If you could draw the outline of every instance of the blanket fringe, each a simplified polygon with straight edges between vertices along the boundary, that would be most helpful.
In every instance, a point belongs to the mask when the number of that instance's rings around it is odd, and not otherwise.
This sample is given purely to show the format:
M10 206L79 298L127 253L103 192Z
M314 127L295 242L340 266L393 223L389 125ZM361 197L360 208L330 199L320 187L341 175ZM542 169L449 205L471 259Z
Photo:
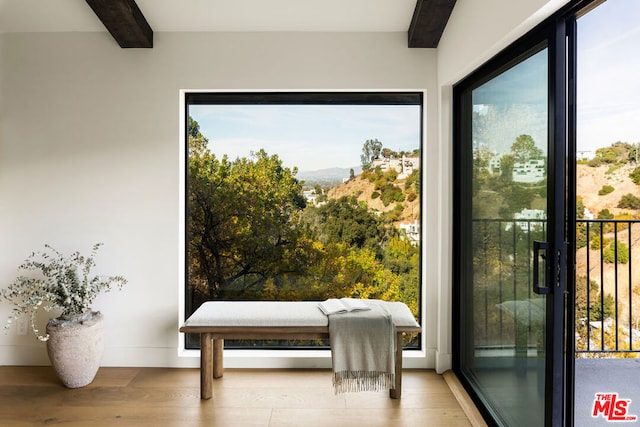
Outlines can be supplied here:
M371 391L379 391L395 388L395 373L364 371L341 371L333 373L333 379L334 393L337 394L350 392Z

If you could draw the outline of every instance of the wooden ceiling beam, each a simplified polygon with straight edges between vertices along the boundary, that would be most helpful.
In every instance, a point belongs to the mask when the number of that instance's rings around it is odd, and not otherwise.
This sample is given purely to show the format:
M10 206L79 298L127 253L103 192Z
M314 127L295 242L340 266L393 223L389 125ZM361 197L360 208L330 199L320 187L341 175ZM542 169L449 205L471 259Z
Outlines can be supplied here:
M153 48L153 32L147 21L134 0L85 0L122 48Z
M436 48L438 44L456 2L456 0L417 0L416 5L408 33L408 44L410 48Z

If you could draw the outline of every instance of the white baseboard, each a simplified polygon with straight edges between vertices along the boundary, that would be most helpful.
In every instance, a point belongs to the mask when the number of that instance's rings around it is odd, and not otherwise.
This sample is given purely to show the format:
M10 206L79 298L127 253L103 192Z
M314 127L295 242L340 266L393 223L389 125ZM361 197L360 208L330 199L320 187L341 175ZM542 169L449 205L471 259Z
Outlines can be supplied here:
M226 368L317 369L327 369L331 367L330 350L226 350L224 354L224 364ZM127 347L110 347L105 350L101 366L120 367L161 367L196 368L200 366L200 352L196 350L179 351L175 348ZM35 345L23 346L0 346L0 365L27 366L45 366L50 364L44 342ZM434 369L436 359L434 350L418 351L406 350L403 359L403 367L407 369Z

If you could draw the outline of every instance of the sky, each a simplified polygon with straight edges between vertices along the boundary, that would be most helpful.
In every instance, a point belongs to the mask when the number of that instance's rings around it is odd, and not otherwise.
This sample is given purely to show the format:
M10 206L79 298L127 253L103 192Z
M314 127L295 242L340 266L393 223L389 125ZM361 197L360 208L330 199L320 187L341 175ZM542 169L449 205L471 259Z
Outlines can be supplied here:
M230 158L245 157L262 148L270 154L278 154L286 167L298 167L299 171L311 171L335 167L350 168L359 166L362 147L367 139L382 140L383 146L398 151L410 151L420 146L420 109L414 106L238 105L191 105L190 114L199 122L201 131L210 141L209 147L217 155L228 154ZM617 141L640 143L640 4L640 0L608 0L578 20L578 88L577 111L578 120L577 139L578 151L593 152L598 148L608 146ZM502 87L519 92L519 98L534 101L538 92L534 79L525 79L528 83ZM535 68L538 61L525 61ZM536 137L540 144L544 144L543 137ZM484 104L480 98L473 103ZM530 133L545 133L535 130Z
M577 112L578 116L577 143L579 151L595 151L596 148L608 146L617 141L640 143L640 0L608 0L578 20Z
M497 154L506 154L511 152L511 148L517 137L523 134L529 134L541 150L546 153L547 149L548 69L548 50L544 49L503 72L499 75L476 88L472 92L472 100L475 112L480 114L474 117L474 142Z
M370 139L378 139L386 147L396 151L411 151L420 147L420 107L407 105L382 106L377 105L190 105L189 114L199 123L201 133L209 139L209 149L218 156L228 155L230 159L246 157L262 148L269 154L277 154L286 167L298 167L298 171L312 171L336 167L347 168L359 167L363 144Z
M618 141L640 144L640 0L608 0L578 19L577 31L577 150L592 156L597 148L609 146ZM489 111L485 106L489 105L501 112L499 122L483 129L484 133L473 136L479 141L487 143L492 151L506 153L518 134L523 132L531 134L539 147L546 149L546 116L547 80L545 74L546 51L542 51L501 74L473 91L473 101L477 112ZM525 111L538 112L533 114Z

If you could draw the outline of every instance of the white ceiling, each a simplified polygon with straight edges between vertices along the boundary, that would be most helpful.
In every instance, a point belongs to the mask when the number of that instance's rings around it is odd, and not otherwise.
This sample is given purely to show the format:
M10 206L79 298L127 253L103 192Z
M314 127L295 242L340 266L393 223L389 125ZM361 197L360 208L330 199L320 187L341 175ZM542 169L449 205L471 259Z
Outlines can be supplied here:
M303 31L326 32L379 32L408 31L417 0L135 0L154 32L175 31ZM0 32L84 32L107 31L84 0L0 0Z

